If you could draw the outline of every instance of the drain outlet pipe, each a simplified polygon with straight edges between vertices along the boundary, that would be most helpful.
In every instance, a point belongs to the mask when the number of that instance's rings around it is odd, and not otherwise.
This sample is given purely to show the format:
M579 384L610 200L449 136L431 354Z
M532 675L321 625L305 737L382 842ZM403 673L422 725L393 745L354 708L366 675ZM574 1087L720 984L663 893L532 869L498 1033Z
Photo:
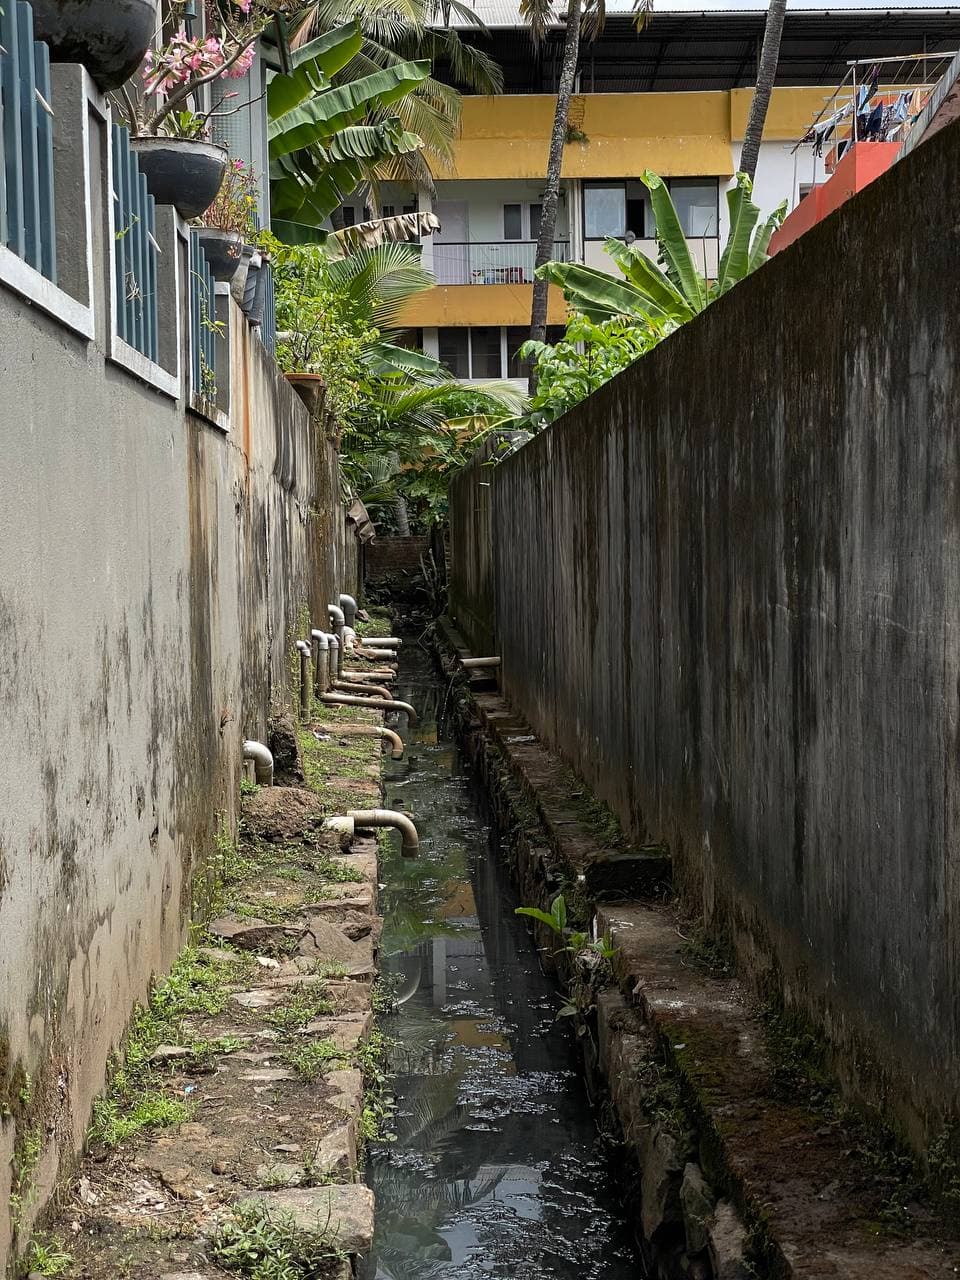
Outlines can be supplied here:
M378 648L385 649L389 648L396 649L402 646L403 642L402 639L395 637L376 637L364 636L359 638L363 646L373 648Z
M376 731L384 743L389 743L391 747L392 760L402 760L404 755L404 744L402 739L399 734L392 730L385 728L380 728Z
M345 615L343 610L336 604L329 604L328 611L333 630L339 640L342 635L345 623Z
M327 691L329 678L329 651L330 647L328 634L319 630L311 630L311 638L315 651L314 668L314 688L315 696L319 696Z
M250 760L254 762L256 783L261 786L272 787L274 778L274 758L268 747L260 742L252 740L246 740L243 744L243 761Z
M355 823L352 817L348 816L334 816L324 820L322 827L323 831L333 832L353 838L355 834Z
M362 811L348 811L348 816L354 820L356 828L381 828L392 827L400 831L402 838L402 852L404 856L412 857L417 855L419 848L419 838L416 827L410 818L405 814L389 810L377 809Z
M360 696L375 696L390 700L393 696L392 692L385 687L361 681L338 680L333 682L331 692L338 692L351 693Z
M330 680L338 679L342 670L343 660L343 647L339 637L334 633L328 633L329 651L329 676Z
M419 717L415 709L408 703L392 699L368 698L341 693L326 693L318 700L327 705L339 705L361 707L373 710L394 711L406 713L410 725L414 726L419 723Z
M498 668L502 665L502 659L498 656L494 657L468 658L460 659L461 666L466 670Z
M356 651L358 656L368 660L374 660L397 661L397 656L396 651L391 649L372 649L362 648Z
M347 626L353 628L355 624L358 607L357 601L350 594L340 593L339 598L339 605L344 614L344 619Z
M310 676L310 665L312 654L311 647L306 641L297 641L297 647L300 657L300 692L299 699L301 720L305 721L309 718L311 701Z

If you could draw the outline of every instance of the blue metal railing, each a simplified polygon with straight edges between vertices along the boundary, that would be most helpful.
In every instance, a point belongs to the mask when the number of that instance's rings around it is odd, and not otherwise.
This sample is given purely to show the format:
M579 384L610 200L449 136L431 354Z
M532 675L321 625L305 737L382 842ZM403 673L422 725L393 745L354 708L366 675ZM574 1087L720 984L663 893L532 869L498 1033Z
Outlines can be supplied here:
M216 344L217 330L215 286L213 276L196 232L191 230L189 260L190 276L191 356L192 388L195 396L212 403L216 400Z
M122 340L154 362L158 361L157 248L155 237L155 201L147 190L146 180L130 147L129 133L125 127L113 125L113 192L115 215L116 316L117 334Z
M262 323L260 327L260 336L266 348L273 356L276 352L276 298L274 278L271 263L264 261L261 268L265 275L264 285L265 293Z
M48 46L34 39L32 7L21 0L4 0L0 7L0 242L50 280L56 282L56 240L53 171L53 114L51 106L50 63Z

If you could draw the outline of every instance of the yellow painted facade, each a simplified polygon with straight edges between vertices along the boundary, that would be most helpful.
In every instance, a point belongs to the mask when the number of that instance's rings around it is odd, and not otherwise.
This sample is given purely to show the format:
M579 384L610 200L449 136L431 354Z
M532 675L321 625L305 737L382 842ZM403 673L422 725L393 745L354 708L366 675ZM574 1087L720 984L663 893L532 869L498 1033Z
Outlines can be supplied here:
M648 167L665 176L694 175L733 175L729 140L730 114L728 93L695 93L603 94L577 96L571 105L571 121L587 136L588 142L567 144L563 172L565 178L614 177L637 175ZM498 179L509 178L542 179L546 168L555 104L553 95L508 95L464 98L460 140L456 145L454 167L436 174L438 178Z
M441 285L410 299L397 321L398 327L411 328L502 326L529 326L532 302L532 285ZM548 323L562 325L565 321L565 304L561 291L551 288L549 302Z
M732 143L742 140L753 92L751 88L726 91L579 95L572 101L571 120L586 135L587 142L567 144L563 173L565 178L593 178L637 176L647 167L664 176L733 176ZM464 98L460 140L456 143L453 168L436 173L439 179L542 179L545 171L555 103L553 95L505 95L496 97L472 96ZM823 105L827 91L822 86L776 89L772 96L764 139L775 141L799 139Z
M694 176L733 177L735 143L742 141L753 93L752 89L725 91L578 95L572 100L570 120L588 140L566 146L563 175L567 180L637 177L648 167L664 177ZM544 179L555 105L554 95L465 96L453 168L436 173L437 179L507 180L512 179ZM438 287L413 299L402 316L403 325L417 328L516 325L529 323L531 286L509 285ZM828 91L822 86L774 90L763 138L779 143L801 138L823 104ZM550 324L564 323L564 304L559 291L551 291Z

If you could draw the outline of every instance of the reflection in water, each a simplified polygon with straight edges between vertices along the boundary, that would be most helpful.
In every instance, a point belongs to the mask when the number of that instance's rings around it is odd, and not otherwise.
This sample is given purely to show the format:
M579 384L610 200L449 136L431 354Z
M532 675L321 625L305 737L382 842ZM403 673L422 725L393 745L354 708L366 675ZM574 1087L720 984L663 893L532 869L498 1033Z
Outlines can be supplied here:
M377 1198L377 1234L366 1280L471 1280L475 1277L508 1277L512 1280L635 1280L641 1273L617 1216L590 1112L565 1039L556 1028L557 993L542 975L524 926L514 915L515 895L498 862L493 836L485 824L477 796L450 743L437 735L435 721L438 689L424 657L409 647L405 663L407 684L400 696L423 708L423 723L405 762L388 765L386 803L407 809L417 819L422 851L417 861L403 860L396 849L382 865L383 967L398 983L399 1011L383 1021L383 1031L395 1041L388 1060L397 1099L396 1143L376 1146L369 1155L368 1178Z

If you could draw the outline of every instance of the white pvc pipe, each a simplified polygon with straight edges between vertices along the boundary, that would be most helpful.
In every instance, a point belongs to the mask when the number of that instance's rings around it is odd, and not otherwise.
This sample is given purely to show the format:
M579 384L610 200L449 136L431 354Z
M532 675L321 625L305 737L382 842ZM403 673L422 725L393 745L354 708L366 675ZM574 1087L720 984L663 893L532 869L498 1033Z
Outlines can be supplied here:
M349 811L347 816L353 819L357 828L375 828L392 827L400 831L402 838L402 853L406 856L415 856L419 850L419 838L417 830L411 819L405 814L390 810L377 809L361 811Z
M376 637L364 636L360 638L363 645L373 648L398 648L402 646L403 642L401 638L393 637Z
M268 747L261 743L253 740L246 740L243 744L243 759L254 761L256 782L261 786L273 787L274 771L274 758Z
M358 609L357 601L351 595L344 593L340 593L339 598L339 604L344 613L346 624L352 628L355 622Z
M314 670L314 686L316 695L326 691L329 678L329 651L330 645L327 633L314 629L311 633L311 638L316 647L316 656Z
M465 669L475 669L498 668L502 665L502 659L498 656L496 657L466 658L460 659L461 665Z
M373 698L368 698L345 694L328 694L321 695L319 701L328 705L340 705L362 707L374 710L397 711L406 713L411 726L415 725L420 721L415 709L408 703L391 699Z
M355 834L355 823L353 818L349 816L334 816L324 820L322 827L323 831L335 832L352 838Z
M345 680L338 680L333 682L331 692L338 692L352 693L361 696L377 696L390 700L393 696L391 691L385 687L371 683L361 682L353 682Z
M357 651L357 656L372 660L391 660L396 661L397 655L395 651L390 649L382 650L362 648Z
M395 760L402 760L404 755L404 744L402 739L399 734L390 729L380 727L377 731L382 740L390 744L392 757Z

